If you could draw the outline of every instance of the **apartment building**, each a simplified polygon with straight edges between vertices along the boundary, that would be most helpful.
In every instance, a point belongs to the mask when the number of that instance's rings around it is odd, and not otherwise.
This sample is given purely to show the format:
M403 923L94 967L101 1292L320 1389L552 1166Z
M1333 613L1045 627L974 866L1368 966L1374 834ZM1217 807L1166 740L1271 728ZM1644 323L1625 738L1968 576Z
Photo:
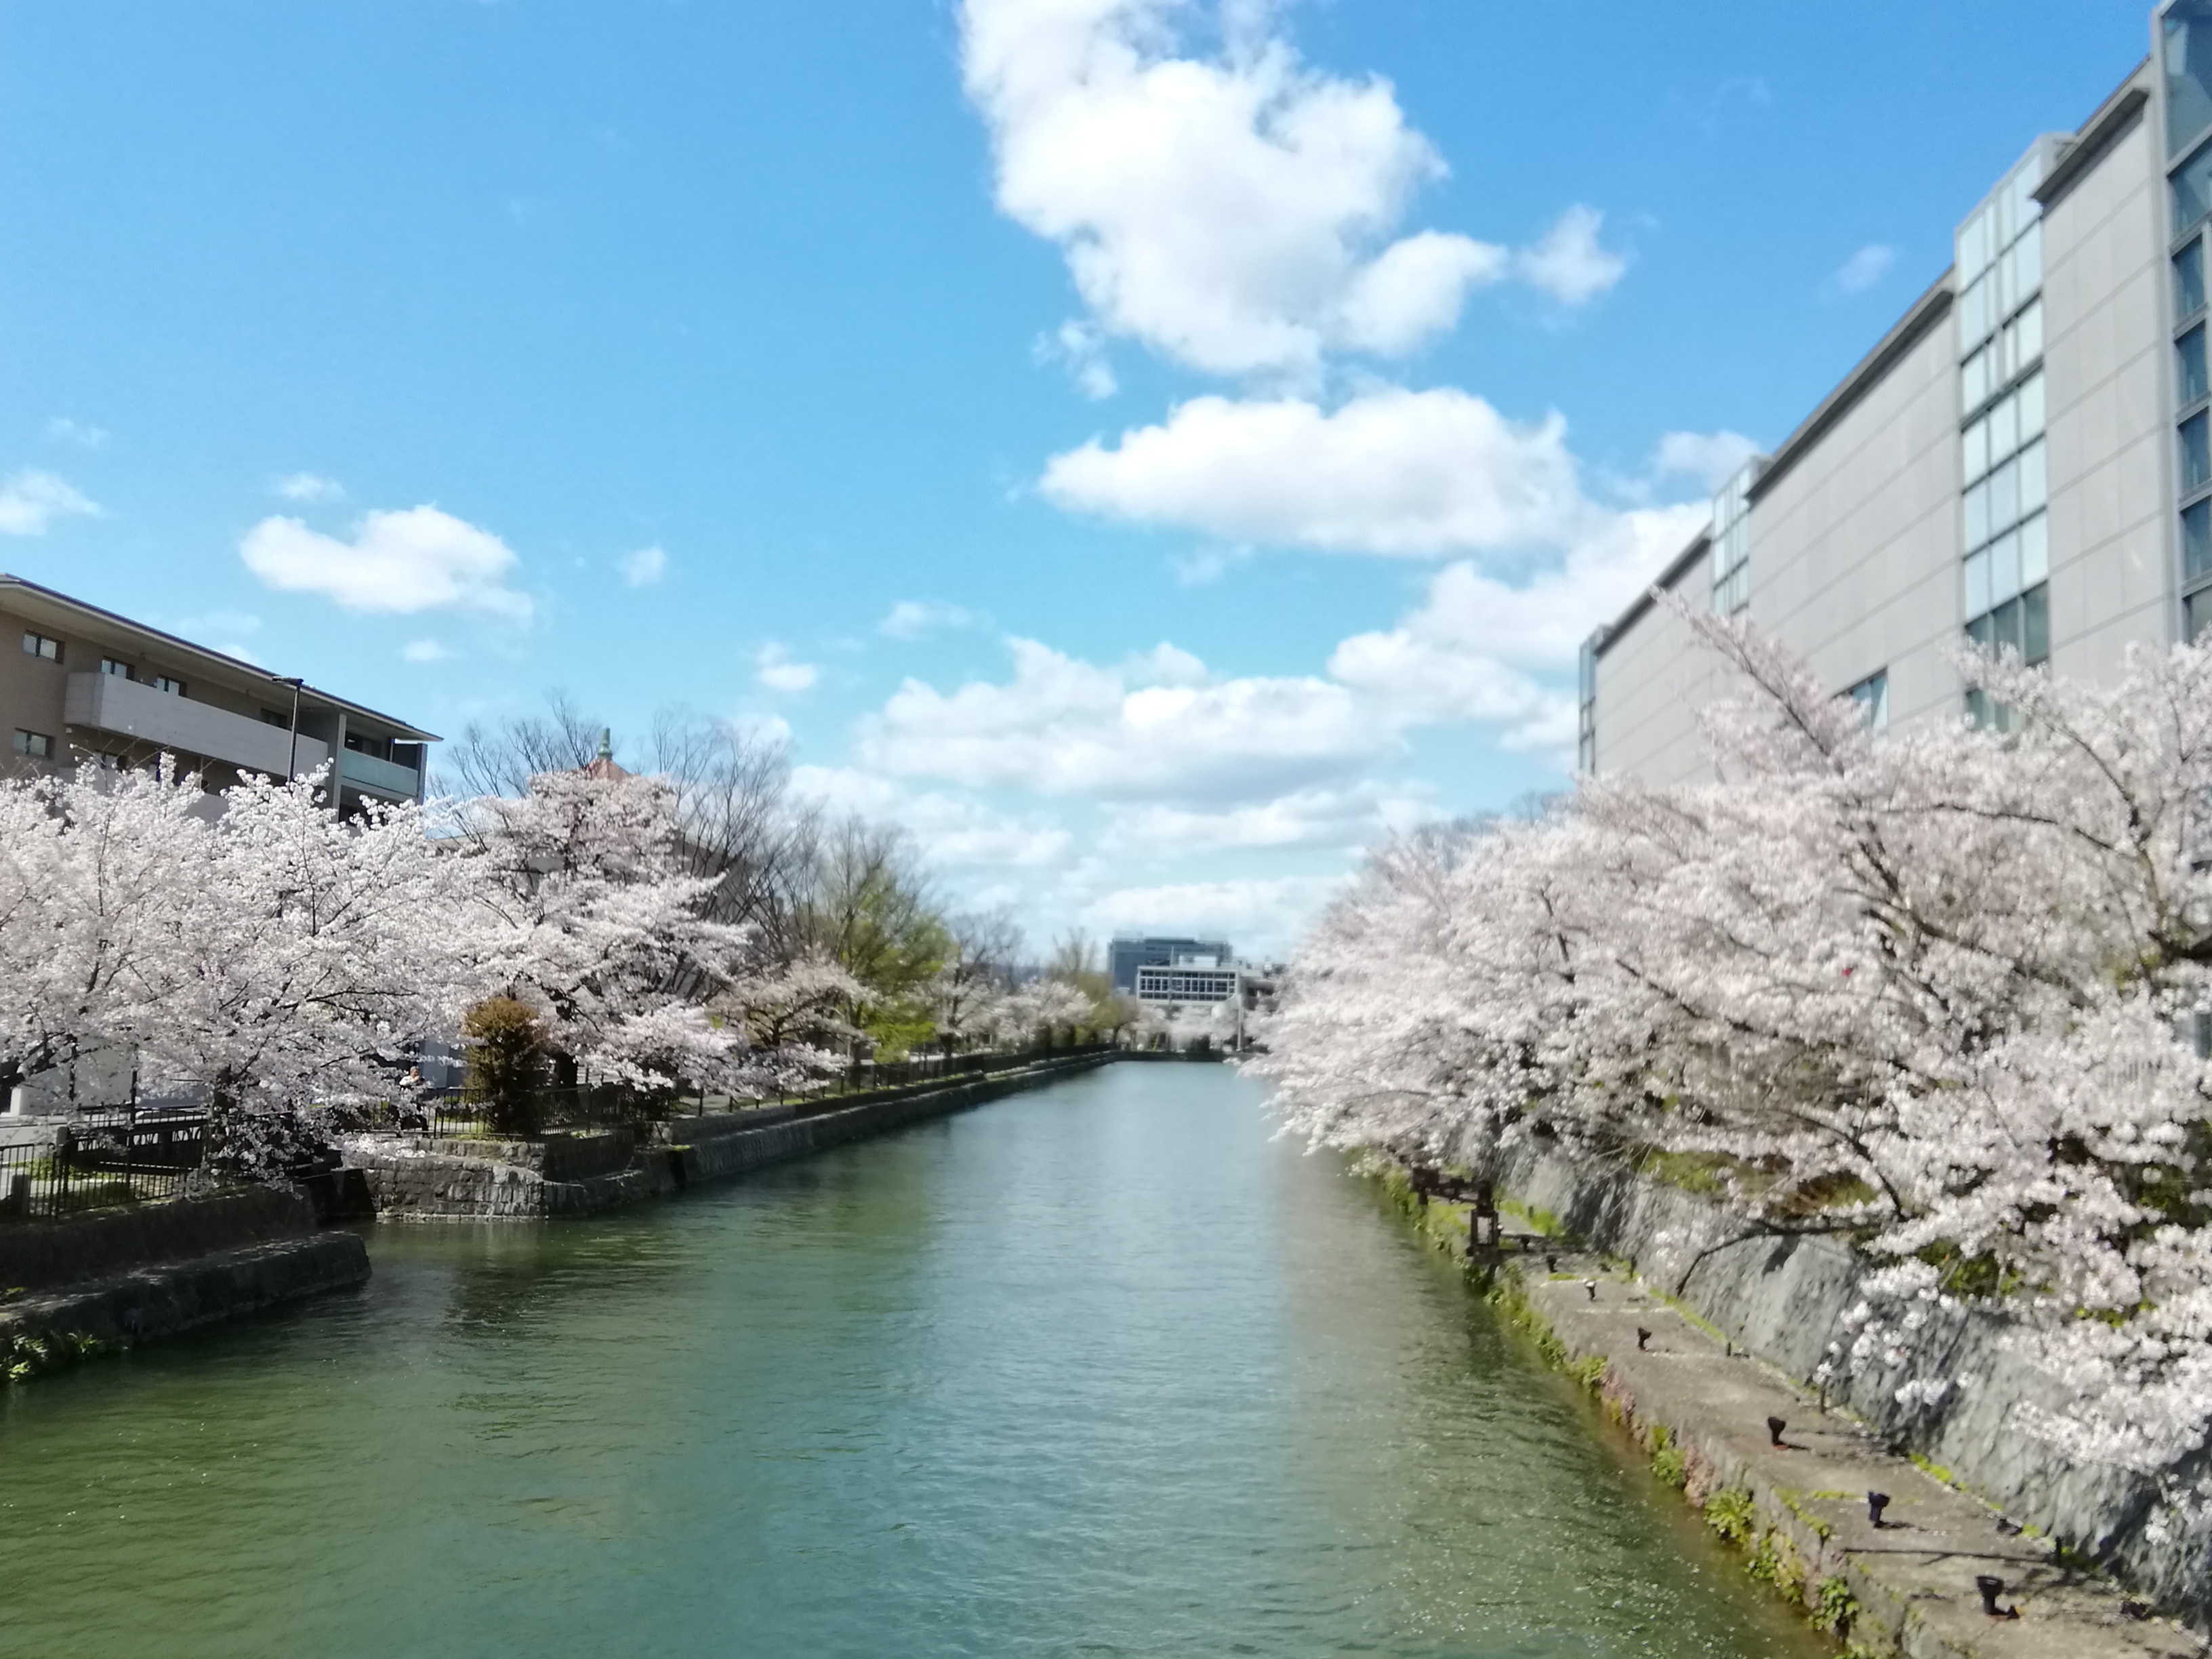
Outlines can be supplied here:
M1230 964L1234 958L1228 941L1174 937L1117 935L1109 945L1109 971L1115 989L1126 994L1139 994L1139 970L1148 967L1168 968L1203 959L1207 967Z
M364 801L420 800L424 797L427 747L436 736L384 714L15 576L0 574L0 725L10 733L9 761L17 770L71 768L88 759L127 767L147 764L166 751L217 790L250 772L280 777L308 774L336 757L337 805L342 815L357 811Z
M1858 698L1875 723L1965 716L2002 726L2008 712L1971 700L1949 656L1961 638L2009 647L2057 672L2104 679L2118 673L2131 643L2161 648L2212 626L2212 378L2208 378L2205 238L2212 220L2212 0L2173 0L2151 15L2152 52L2074 131L2040 133L1954 229L1954 262L1771 454L1753 458L1716 496L1711 526L1662 573L1656 586L1691 606L1740 613L1803 655L1835 690ZM1644 596L1589 638L1580 665L1580 767L1673 782L1705 772L1696 711L1724 690L1721 671L1671 610Z

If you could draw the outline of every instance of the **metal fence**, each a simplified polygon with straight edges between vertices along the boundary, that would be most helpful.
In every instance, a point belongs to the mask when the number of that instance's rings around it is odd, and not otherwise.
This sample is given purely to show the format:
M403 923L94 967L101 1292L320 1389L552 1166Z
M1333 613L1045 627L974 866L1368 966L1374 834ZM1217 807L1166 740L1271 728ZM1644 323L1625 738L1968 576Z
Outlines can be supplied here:
M198 1111L122 1109L81 1114L58 1124L48 1137L35 1144L0 1146L0 1223L47 1218L181 1195L191 1176L203 1163L206 1145L207 1117Z
M840 1109L866 1094L978 1077L1018 1068L1045 1060L1106 1052L1112 1045L1091 1044L1022 1051L920 1055L896 1061L857 1060L830 1076L754 1097L736 1097L706 1091L647 1092L612 1085L548 1088L538 1093L535 1115L541 1132L647 1124L758 1105L792 1105L800 1115ZM444 1137L472 1137L491 1133L489 1109L463 1090L423 1093L414 1103L392 1109L388 1127Z

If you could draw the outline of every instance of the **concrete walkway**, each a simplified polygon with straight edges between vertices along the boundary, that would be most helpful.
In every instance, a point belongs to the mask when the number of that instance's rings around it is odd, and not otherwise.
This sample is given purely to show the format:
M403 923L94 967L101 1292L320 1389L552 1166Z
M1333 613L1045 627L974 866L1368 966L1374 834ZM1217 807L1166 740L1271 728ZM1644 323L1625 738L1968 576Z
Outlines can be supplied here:
M1555 1338L1568 1368L1596 1379L1609 1409L1646 1447L1678 1449L1685 1495L1713 1518L1742 1517L1735 1528L1759 1571L1812 1608L1849 1609L1846 1635L1854 1652L1907 1654L1913 1659L2110 1659L2205 1654L2207 1644L2172 1622L2147 1617L2110 1583L2064 1566L2048 1541L2014 1530L1985 1504L1937 1480L1767 1366L1747 1357L1598 1256L1572 1254L1542 1238L1526 1239L1530 1255L1512 1254L1510 1237L1500 1285L1508 1299L1522 1298L1534 1328ZM1985 1574L2002 1580L1997 1606L2019 1609L2016 1620L1988 1616L1974 1581ZM1869 1520L1868 1492L1890 1495L1881 1527ZM1769 1437L1769 1417L1784 1419L1780 1446ZM1557 1253L1558 1273L1547 1268L1545 1249Z

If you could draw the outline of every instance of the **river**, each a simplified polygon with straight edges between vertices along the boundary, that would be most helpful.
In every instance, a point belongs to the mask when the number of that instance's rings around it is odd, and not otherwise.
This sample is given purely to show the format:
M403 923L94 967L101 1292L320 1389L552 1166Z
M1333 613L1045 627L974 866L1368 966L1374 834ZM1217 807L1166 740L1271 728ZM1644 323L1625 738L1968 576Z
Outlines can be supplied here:
M58 1656L467 1656L950 1659L954 1656L1382 1656L1383 1659L1757 1659L1829 1652L1759 1593L1683 1510L1595 1425L1589 1402L1543 1368L1335 1162L1272 1139L1260 1088L1217 1066L1125 1064L655 1206L547 1227L378 1228L371 1285L0 1393L0 1654Z

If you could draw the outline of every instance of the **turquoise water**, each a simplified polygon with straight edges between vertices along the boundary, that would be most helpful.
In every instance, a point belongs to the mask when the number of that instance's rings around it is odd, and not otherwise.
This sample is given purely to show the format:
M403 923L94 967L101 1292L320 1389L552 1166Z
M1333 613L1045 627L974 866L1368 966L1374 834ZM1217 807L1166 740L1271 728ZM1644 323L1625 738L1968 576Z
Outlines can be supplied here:
M1418 1656L1421 1659L1665 1659L1822 1652L1590 1425L1589 1406L1525 1355L1440 1260L1413 1245L1364 1185L1272 1138L1257 1088L1218 1066L1124 1065L657 1206L550 1227L376 1229L372 1285L0 1395L0 1653L42 1656Z

